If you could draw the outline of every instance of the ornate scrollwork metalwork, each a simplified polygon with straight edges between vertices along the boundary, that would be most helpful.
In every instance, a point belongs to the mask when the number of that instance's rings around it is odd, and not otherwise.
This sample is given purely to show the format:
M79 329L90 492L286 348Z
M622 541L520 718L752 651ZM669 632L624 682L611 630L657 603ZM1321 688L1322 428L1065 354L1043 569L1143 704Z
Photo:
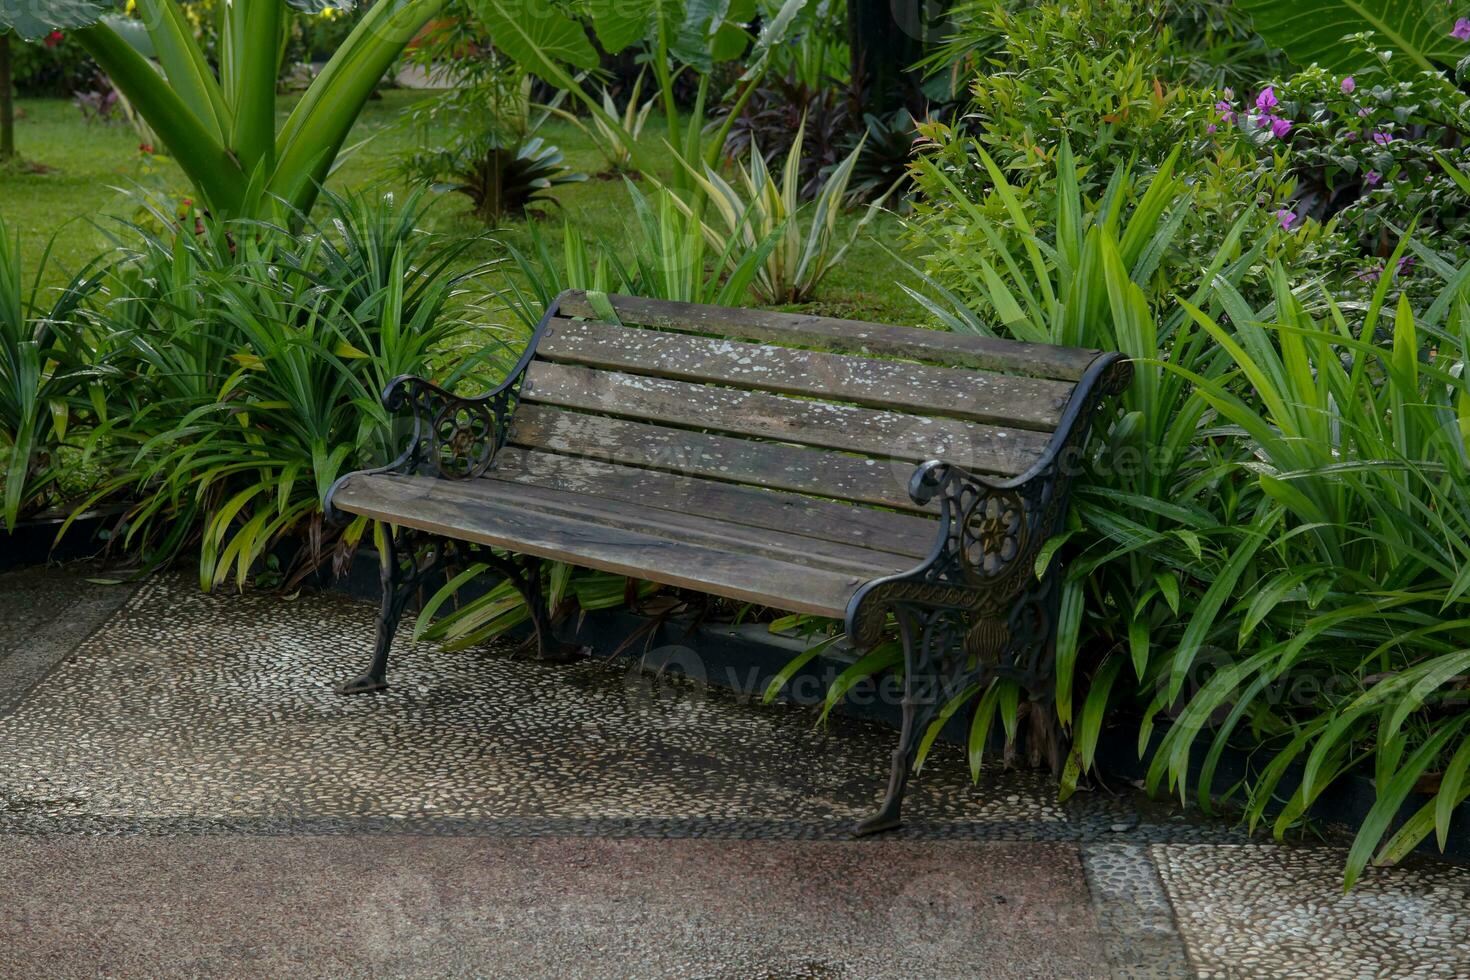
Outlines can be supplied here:
M973 494L973 499L958 523L960 528L960 550L965 568L975 585L1004 576L1015 566L1015 561L1025 549L1027 539L1026 508L1019 495L1013 492L994 492L988 495Z
M404 375L391 383L384 397L385 406L395 413L408 409L412 412L413 435L408 448L387 470L394 472L430 474L444 479L459 480L477 478L485 473L503 442L513 405L509 388L500 388L488 395L472 398L460 397L424 379Z
M970 621L968 646L977 649L1012 645L1012 640L997 641L1004 624L1037 581L1033 571L1041 548L1060 528L1065 517L1070 483L1103 396L1126 384L1132 373L1128 363L1115 356L1102 359L1080 384L1045 455L1025 473L1008 480L992 478L944 461L930 461L917 467L908 485L911 499L924 507L939 501L939 534L927 561L911 571L870 582L854 596L848 612L848 634L859 647L869 647L880 638L889 614L902 604L960 612Z
M921 505L940 500L940 538L927 563L912 571L871 583L857 596L849 614L849 633L861 647L877 642L891 612L900 603L958 612L973 624L961 634L974 637L964 645L978 649L995 646L1008 610L1034 578L1035 561L1044 542L1058 530L1065 512L1066 480L1059 457L1023 485L996 482L948 463L930 462L918 468L911 485L911 497Z
M395 377L386 387L381 400L391 415L411 414L412 434L401 454L386 466L345 474L327 491L323 506L329 521L342 519L331 502L337 491L347 480L360 475L384 473L423 474L454 480L474 479L486 473L508 437L509 425L524 378L544 333L559 311L560 298L548 307L521 356L504 381L485 394L473 397L460 396L423 378L407 375Z

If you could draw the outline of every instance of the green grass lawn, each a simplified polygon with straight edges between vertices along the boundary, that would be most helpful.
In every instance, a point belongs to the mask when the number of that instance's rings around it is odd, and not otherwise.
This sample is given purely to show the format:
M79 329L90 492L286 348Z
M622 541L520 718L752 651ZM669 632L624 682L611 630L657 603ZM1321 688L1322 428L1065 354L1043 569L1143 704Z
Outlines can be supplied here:
M137 193L144 189L181 198L189 194L187 184L172 163L151 161L140 149L134 130L124 123L87 124L74 104L63 100L21 100L16 145L27 165L0 170L0 216L21 239L24 257L33 264L54 233L56 265L46 278L57 282L104 250L119 226L114 219L131 217L137 209ZM825 279L816 301L802 308L806 311L892 322L915 322L920 316L914 303L898 289L898 271L880 243L893 240L899 221L886 213L870 224L842 264ZM422 135L406 124L406 111L424 92L394 89L369 104L348 143L358 145L328 181L332 189L406 193L411 189L394 172L398 162L420 144ZM563 213L591 239L616 243L627 238L628 197L619 182L595 179L556 190L555 203L544 210L549 221L558 227ZM602 159L585 135L568 123L553 119L541 132L565 151L572 166L591 175L601 168ZM464 197L452 195L436 203L428 223L432 231L452 235L486 234ZM523 220L491 232L484 245L473 248L465 259L482 261L504 255L502 241L522 246L529 240ZM644 140L662 140L652 119ZM282 98L282 117L295 99Z

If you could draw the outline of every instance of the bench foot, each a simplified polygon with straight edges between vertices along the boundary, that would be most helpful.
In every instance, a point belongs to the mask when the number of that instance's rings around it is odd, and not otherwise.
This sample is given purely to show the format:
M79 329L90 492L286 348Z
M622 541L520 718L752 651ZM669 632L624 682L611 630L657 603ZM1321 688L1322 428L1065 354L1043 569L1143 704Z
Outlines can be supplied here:
M933 620L906 606L895 609L904 656L904 689L901 726L898 744L893 753L887 789L882 803L875 813L854 826L853 835L864 836L899 828L902 824L901 811L908 781L916 761L923 736L939 711L943 684L942 673L946 652L942 644L934 644Z
M342 695L351 695L375 692L387 689L389 685L384 677L375 677L370 674L364 674L335 688L335 693Z
M854 837L862 837L898 829L904 824L898 813L889 814L881 811L853 825L851 832Z
M877 812L853 825L852 834L859 837L896 829L902 826L901 810L913 754L909 746L901 742L900 746L894 753L888 788L883 802Z
M388 687L386 676L391 645L409 601L436 570L454 555L471 555L500 572L524 596L535 632L527 644L535 660L548 663L570 663L590 656L590 648L557 639L542 585L542 560L531 556L502 556L474 546L447 542L406 526L384 534L380 575L382 594L373 659L366 673L335 688L337 693L345 695L382 691Z
M540 642L538 638L534 636L527 641L527 647L531 652L529 658L539 663L552 664L567 664L590 658L592 652L590 647L567 641L555 641L549 644Z
M447 559L444 543L412 528L393 529L385 525L381 555L380 578L382 593L373 658L368 670L357 678L340 685L335 689L338 694L347 695L381 691L388 687L386 675L391 646L407 604L423 583Z
M516 586L525 601L534 631L526 646L535 661L550 664L570 663L590 656L590 648L556 638L552 612L543 589L542 576L543 561L533 556L522 556L519 561L491 559Z

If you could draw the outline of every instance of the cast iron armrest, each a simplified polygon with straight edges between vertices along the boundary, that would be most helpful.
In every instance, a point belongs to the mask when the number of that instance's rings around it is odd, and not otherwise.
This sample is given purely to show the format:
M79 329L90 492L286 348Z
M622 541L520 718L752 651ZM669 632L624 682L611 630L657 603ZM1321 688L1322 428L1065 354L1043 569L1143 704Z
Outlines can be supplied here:
M483 395L471 397L459 396L425 379L407 375L394 378L385 389L382 402L391 414L411 413L413 427L410 440L401 455L381 471L410 474L425 473L444 479L459 480L478 478L487 470L504 441L520 376L516 373Z
M1029 617L1035 594L1043 596L1042 607L1052 605L1050 583L1037 583L1035 561L1046 541L1062 528L1072 480L1102 397L1123 391L1131 379L1132 367L1119 353L1100 354L1084 373L1070 397L1046 451L1027 471L1007 479L971 472L957 464L932 459L917 466L907 486L911 499L922 507L940 501L939 525L934 545L923 563L908 571L870 581L857 590L847 607L846 630L853 644L863 650L880 640L889 613L901 606L960 616L968 625L968 648L983 658L1010 644L1020 615ZM1055 578L1055 562L1047 578Z
M504 441L520 377L517 373L481 396L461 397L426 379L410 375L397 376L388 383L380 400L391 416L408 415L412 423L411 435L401 454L384 466L342 475L327 492L323 504L328 521L342 520L332 501L344 482L354 477L381 473L414 474L423 473L444 479L461 480L477 478L487 470Z
M413 425L411 437L400 455L384 466L342 475L329 489L323 501L326 518L334 522L342 519L331 503L341 484L355 476L385 473L411 474L426 473L442 479L463 480L482 477L505 442L518 393L542 337L553 318L558 315L562 296L558 296L547 308L520 357L503 381L482 395L467 397L458 395L426 379L407 374L394 377L385 387L381 400L391 416L410 411Z
M909 571L871 581L856 592L848 607L846 630L859 649L869 647L880 639L889 612L899 603L962 613L967 619L1003 616L1005 610L1033 579L1034 559L1056 515L1052 511L1055 483L1041 474L1022 482L992 478L943 461L931 460L919 465L910 479L909 494L915 503L926 506L938 499L940 512L934 544L925 560Z
M519 358L504 380L483 395L462 397L418 376L402 375L390 380L381 399L391 414L401 413L406 407L412 410L414 427L411 441L401 455L387 466L369 472L417 473L427 471L440 478L459 480L477 478L486 472L505 440L518 393L541 340L553 318L558 315L562 298L559 294L548 306Z

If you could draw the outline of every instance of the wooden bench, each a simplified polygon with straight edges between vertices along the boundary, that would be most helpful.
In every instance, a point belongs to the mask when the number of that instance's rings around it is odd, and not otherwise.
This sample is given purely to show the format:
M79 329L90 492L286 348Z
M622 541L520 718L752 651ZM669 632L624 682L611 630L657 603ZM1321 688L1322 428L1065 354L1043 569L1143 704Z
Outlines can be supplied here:
M556 560L791 611L843 619L851 645L861 651L880 641L892 617L902 640L905 666L901 732L883 805L857 828L861 834L898 825L903 791L922 735L949 697L988 676L1009 675L1045 697L1050 681L1058 593L1056 563L1041 581L1033 573L1038 549L1063 523L1070 477L1103 395L1123 390L1132 370L1116 352L1036 345L907 327L574 292L557 297L507 380L484 396L466 399L413 376L397 378L384 395L390 411L411 410L413 433L405 453L385 468L343 476L328 494L327 508L389 523L377 646L368 672L340 689L346 694L383 689L392 636L411 594L448 555L468 549L506 575L526 597L542 656L563 656L541 590L541 560Z

